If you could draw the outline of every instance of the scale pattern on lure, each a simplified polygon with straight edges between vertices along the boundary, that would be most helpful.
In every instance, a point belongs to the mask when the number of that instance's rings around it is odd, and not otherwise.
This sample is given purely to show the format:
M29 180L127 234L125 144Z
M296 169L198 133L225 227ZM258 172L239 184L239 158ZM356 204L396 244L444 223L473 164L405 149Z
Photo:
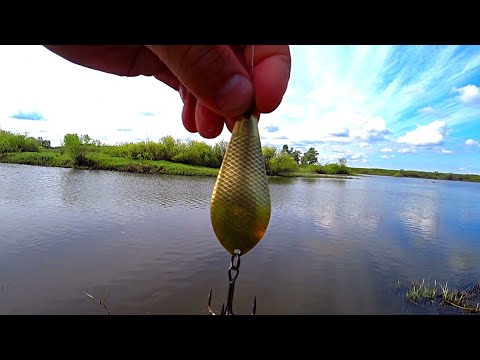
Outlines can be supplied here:
M218 240L227 251L233 255L236 248L244 255L254 247L263 237L267 229L271 214L271 203L264 158L262 152L258 126L258 119L252 115L248 117L244 116L236 121L213 191L211 201L211 220L213 228Z

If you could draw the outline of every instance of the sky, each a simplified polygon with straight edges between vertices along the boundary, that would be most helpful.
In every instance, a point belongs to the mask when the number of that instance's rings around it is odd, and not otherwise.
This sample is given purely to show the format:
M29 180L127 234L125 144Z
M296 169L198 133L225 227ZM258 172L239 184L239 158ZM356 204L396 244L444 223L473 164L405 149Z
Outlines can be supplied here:
M262 114L259 124L262 145L281 147L285 144L303 152L312 147L317 150L319 163L331 163L346 157L348 166L480 174L480 46L397 46L363 45L347 46L325 45L291 45L292 67L289 85L280 106L271 114ZM149 140L158 141L162 136L170 135L181 140L194 139L213 144L221 140L229 141L231 134L225 127L221 135L214 139L205 139L186 130L181 121L182 102L178 93L156 79L144 76L127 78L92 70L69 62L39 45L0 45L0 129L21 133L50 140L53 146L59 146L66 133L88 134L92 138L108 144Z

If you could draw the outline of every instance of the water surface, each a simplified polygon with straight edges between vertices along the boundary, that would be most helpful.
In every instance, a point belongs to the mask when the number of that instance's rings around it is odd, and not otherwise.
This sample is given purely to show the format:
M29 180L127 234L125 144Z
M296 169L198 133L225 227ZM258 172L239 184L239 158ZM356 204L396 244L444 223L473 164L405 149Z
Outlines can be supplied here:
M0 164L0 285L0 314L105 314L105 309L93 302L84 292L100 299L110 292L106 305L111 314L205 314L208 291L213 288L213 307L218 310L226 297L230 256L216 239L210 224L209 203L215 179L210 178L151 175ZM240 314L249 313L254 295L257 295L257 314L410 314L437 313L431 308L408 305L397 289L397 280L403 283L424 278L449 283L449 288L480 280L480 184L474 183L383 177L363 177L349 180L304 178L270 179L272 217L266 234L259 244L243 257L236 287L234 311Z

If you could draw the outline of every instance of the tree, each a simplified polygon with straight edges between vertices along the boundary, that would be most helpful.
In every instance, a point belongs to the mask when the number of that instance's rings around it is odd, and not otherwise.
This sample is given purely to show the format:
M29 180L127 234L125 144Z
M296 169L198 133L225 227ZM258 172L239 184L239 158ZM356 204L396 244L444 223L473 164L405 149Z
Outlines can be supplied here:
M214 167L220 167L223 161L226 151L228 147L228 142L224 141L226 140L222 140L218 142L213 146L213 151L216 163L218 164Z
M159 154L159 158L155 160L161 160L172 161L173 157L177 155L180 151L181 147L180 144L180 140L177 141L173 136L168 135L163 137L162 137L159 142L161 150L161 153Z
M276 148L272 146L263 146L262 148L262 152L265 162L266 169L267 173L270 173L270 160L274 157L276 156L277 152L277 148Z
M281 151L282 154L286 154L292 156L293 158L297 163L297 164L300 162L301 158L301 152L298 150L294 150L292 146L289 150L289 148L287 144L284 144Z
M91 143L91 141L93 141L88 134L84 134L86 135L82 135L79 137L82 143L82 144L86 145L90 145Z
M43 147L47 149L51 148L51 144L50 140L45 140L41 137L39 137L35 140L38 142L38 145Z
M291 155L298 165L299 162L300 164L301 156L301 152L299 150L296 150L292 151L290 155Z
M289 148L287 144L286 144L284 145L283 146L281 152L281 153L285 153L289 155L292 153L290 152L294 149L290 150L289 149Z
M87 145L89 145L91 138L87 135L83 135L79 136L78 134L66 134L62 143L62 145L67 153L71 155L73 162L74 166L79 165L85 164L87 159L86 158Z
M295 171L295 170L298 165L293 158L289 155L285 153L281 153L278 155L273 157L269 160L269 164L267 173L270 175L276 175L287 174Z
M347 160L344 156L342 159L341 157L338 161L339 164L343 166L346 166L347 164Z
M319 153L315 150L316 149L312 147L306 152L305 152L301 159L302 166L303 165L308 165L315 164L318 162L318 158L317 157Z

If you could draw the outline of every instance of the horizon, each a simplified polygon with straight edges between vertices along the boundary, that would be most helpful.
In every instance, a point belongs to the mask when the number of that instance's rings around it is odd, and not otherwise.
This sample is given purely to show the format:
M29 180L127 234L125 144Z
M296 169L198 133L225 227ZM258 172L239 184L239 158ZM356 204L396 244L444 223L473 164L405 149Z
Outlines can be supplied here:
M285 144L303 153L313 146L318 152L319 163L337 162L339 158L346 158L348 166L353 167L407 170L480 175L480 123L480 46L356 46L292 45L292 70L289 86L280 106L270 114L262 114L259 123L262 145L280 148ZM53 146L58 146L66 133L87 134L94 139L110 145L123 142L156 141L167 134L181 140L198 140L213 144L222 140L229 141L231 134L225 127L221 135L213 139L205 139L186 130L181 121L182 102L178 93L154 78L142 76L129 78L103 73L71 63L40 45L5 45L0 47L0 129L50 140Z

